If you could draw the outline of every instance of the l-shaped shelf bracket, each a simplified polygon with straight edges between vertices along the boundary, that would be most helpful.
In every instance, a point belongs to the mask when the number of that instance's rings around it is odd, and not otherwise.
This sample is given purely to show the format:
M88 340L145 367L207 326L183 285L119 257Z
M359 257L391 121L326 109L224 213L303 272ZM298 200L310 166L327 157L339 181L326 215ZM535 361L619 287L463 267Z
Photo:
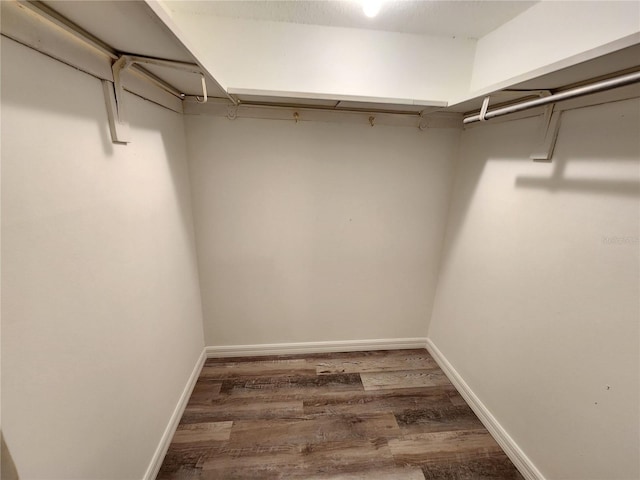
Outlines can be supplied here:
M541 123L539 133L539 139L538 143L530 157L534 161L541 161L550 162L553 154L560 126L560 120L561 110L554 110L555 103L545 105L545 110L544 114L541 118ZM541 91L539 96L544 97L553 95L550 91Z
M121 75L126 69L136 64L148 65L172 68L200 75L202 84L203 98L195 97L199 103L206 103L208 99L205 75L198 65L188 63L150 57L127 55L122 55L112 64L113 83L103 80L103 86L109 119L109 123L113 143L130 143L130 134L124 99L124 90ZM185 94L173 89L169 92L184 100ZM165 82L158 82L158 85L167 90Z

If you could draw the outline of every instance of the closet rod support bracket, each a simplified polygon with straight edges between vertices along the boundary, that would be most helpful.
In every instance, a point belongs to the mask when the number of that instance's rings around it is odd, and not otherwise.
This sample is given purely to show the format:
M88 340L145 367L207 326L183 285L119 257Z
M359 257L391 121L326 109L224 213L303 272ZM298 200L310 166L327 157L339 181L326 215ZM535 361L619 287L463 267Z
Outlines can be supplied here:
M103 87L109 120L112 139L113 143L130 143L129 130L129 125L126 116L124 101L124 90L120 74L132 64L124 54L114 62L112 66L113 83L107 81L103 81Z
M149 65L177 69L200 76L203 94L202 98L196 97L198 103L206 103L208 99L206 77L198 65L188 63L136 55L120 55L112 65L113 85L103 85L109 118L112 139L114 143L129 143L129 130L124 99L124 89L121 74L133 65ZM183 100L185 95L156 77L147 72L147 76L151 76L152 80L170 93Z
M530 160L541 162L550 162L552 158L560 126L560 119L561 111L555 109L555 103L546 105L544 113L541 119L539 130L538 144L530 156ZM552 94L548 91L541 91L539 94L540 97L546 97Z

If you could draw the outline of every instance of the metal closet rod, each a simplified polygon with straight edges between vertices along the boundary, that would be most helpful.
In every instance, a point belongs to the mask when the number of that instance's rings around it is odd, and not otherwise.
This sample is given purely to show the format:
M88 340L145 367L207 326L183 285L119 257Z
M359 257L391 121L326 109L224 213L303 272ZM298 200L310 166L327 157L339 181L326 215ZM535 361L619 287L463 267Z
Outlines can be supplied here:
M202 75L203 73L199 66L196 64L178 61L157 58L139 55L134 55L124 54L129 62L132 63L146 64L177 69L196 74Z
M463 124L468 124L533 108L565 100L612 89L638 82L640 82L640 71L638 71L598 82L588 85L579 87L551 95L488 111L484 115L478 114L464 118Z

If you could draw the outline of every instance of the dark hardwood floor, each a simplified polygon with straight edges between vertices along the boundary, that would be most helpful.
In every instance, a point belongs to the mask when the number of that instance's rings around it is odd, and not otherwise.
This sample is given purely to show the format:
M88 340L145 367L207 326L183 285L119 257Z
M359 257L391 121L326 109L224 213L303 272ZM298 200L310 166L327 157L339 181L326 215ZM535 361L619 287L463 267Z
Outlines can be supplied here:
M275 479L351 480L362 479L398 480L458 480L523 479L513 465L427 352L423 349L242 358L207 359L157 478L162 480Z

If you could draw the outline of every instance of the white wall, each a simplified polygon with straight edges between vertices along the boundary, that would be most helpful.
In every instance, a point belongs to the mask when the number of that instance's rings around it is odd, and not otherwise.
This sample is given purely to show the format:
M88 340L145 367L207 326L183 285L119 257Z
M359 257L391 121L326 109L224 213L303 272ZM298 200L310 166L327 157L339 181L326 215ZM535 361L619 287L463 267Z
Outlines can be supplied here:
M438 288L428 335L482 401L548 479L639 479L639 364L639 249L640 145L638 141L640 101L634 100L564 112L552 164L534 163L527 159L536 141L537 118L474 128L463 132L459 164Z
M459 131L455 129L420 131L416 128L330 123L243 119L233 121L213 116L188 116L186 121L205 326L206 345L235 345L424 337L431 309Z
M469 88L475 43L473 39L430 36L323 26L221 18L210 15L173 12L173 19L202 55L200 60L226 88L235 88L344 95L353 95L439 101L447 101L452 97L464 95Z
M133 141L129 146L111 144L102 89L100 81L8 40L2 39L2 423L4 437L22 479L141 479L203 347L200 301L192 223L183 118L179 115L127 94Z
M471 91L479 90L568 59L573 56L584 55L583 61L609 52L606 45L640 32L640 3L633 1L566 1L546 0L536 4L505 24L478 40L473 63L473 70L471 82Z

